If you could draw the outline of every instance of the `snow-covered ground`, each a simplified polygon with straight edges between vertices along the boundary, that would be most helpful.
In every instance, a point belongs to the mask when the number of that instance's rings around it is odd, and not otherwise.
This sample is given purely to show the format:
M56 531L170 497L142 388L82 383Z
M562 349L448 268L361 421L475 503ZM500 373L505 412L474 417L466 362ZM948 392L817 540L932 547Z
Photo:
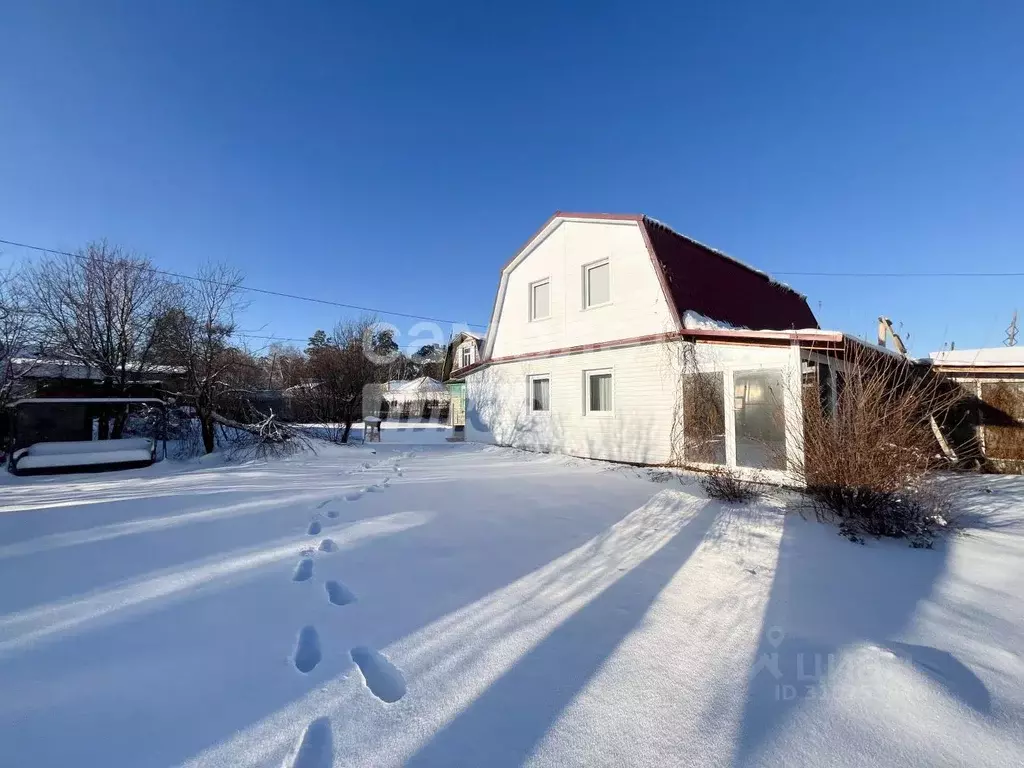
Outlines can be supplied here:
M1024 481L1001 477L973 478L964 508L976 527L931 551L874 540L861 547L772 503L732 508L705 499L692 481L594 463L464 444L397 444L385 442L238 466L211 461L102 474L0 479L0 764L15 766L336 766L687 765L1020 765L1024 747Z

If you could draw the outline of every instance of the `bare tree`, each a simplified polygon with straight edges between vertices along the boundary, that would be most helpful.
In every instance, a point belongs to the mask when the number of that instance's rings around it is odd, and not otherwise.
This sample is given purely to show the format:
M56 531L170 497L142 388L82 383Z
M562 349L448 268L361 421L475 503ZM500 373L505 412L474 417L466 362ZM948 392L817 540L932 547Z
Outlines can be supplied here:
M207 454L215 449L215 427L218 417L218 410L231 394L239 389L240 370L251 360L245 353L232 347L230 341L237 328L236 315L246 306L241 297L243 277L239 271L224 265L207 265L201 269L197 279L182 289L180 303L163 314L158 325L156 344L162 360L183 367L184 373L181 396L194 410L200 424L203 446Z
M380 356L376 354L389 339L382 339L373 319L364 318L338 324L328 341L311 345L307 351L309 380L301 397L303 408L313 419L322 423L341 425L340 442L347 442L354 422L363 415L364 396L370 385L379 384L387 374L387 366L378 362Z
M33 316L28 310L24 297L24 284L19 281L18 275L12 272L0 273L0 454L4 453L5 445L9 437L9 415L6 407L10 401L19 395L24 376L30 369L30 364L15 361L19 354L22 354L30 339Z
M125 395L132 385L149 374L158 321L173 301L177 286L155 271L149 260L103 243L90 245L79 254L55 256L45 259L28 270L26 281L32 310L39 324L40 334L57 354L95 368L104 377L104 389L111 395ZM114 436L118 437L123 426L123 413L115 417ZM100 438L107 437L106 419L100 420Z
M285 389L302 383L306 375L306 358L296 346L275 342L268 347L264 360L266 372L266 385L268 389Z

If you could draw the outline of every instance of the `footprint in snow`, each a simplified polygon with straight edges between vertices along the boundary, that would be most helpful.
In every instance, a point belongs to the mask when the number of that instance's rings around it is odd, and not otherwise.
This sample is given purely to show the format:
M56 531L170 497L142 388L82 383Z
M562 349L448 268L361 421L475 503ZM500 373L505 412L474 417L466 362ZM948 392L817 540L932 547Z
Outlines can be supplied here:
M311 625L304 626L299 634L294 655L294 665L302 673L309 673L318 665L322 657L317 630Z
M345 500L350 502L355 501L361 498L364 492L358 489L357 491L351 492L345 495L344 498Z
M337 545L331 538L325 538L319 543L318 550L326 553L335 552L339 549Z
M353 661L359 668L366 685L374 696L386 703L393 703L399 700L405 695L407 688L403 673L385 657L374 649L365 646L361 646L351 650L350 654Z
M338 517L340 513L336 510L328 510L326 514L328 518L329 518L333 519Z
M318 520L314 520L309 524L308 531L308 535L317 535L321 532L322 528L321 524Z
M335 580L328 580L325 584L325 588L328 596L329 602L338 606L343 606L356 602L356 595L344 584Z
M381 492L385 489L380 485L373 485L366 488L366 491L375 493L377 492Z
M321 509L329 504L332 500L333 499L327 499L319 503L316 507L316 509Z
M313 560L308 557L303 557L296 566L293 573L292 580L298 582L307 581L313 576Z
M330 722L327 717L321 717L309 723L303 732L298 742L284 763L284 768L331 768L333 761L333 743Z

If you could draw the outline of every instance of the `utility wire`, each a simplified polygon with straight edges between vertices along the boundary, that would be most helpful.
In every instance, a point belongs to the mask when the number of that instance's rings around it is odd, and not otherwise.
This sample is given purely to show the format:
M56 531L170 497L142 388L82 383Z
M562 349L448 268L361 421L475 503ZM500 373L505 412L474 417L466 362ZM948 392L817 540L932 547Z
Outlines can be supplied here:
M350 304L324 299L241 285L237 287L243 291L331 306L383 315L458 325L461 321L412 314ZM56 254L84 260L91 257L83 255L9 240L0 238L0 244L23 248L40 252ZM197 277L160 269L149 266L148 270L156 274L215 285L223 287L230 284L206 278ZM484 324L466 323L469 327L486 328ZM99 259L109 264L108 260Z
M787 276L828 277L836 277L849 278L853 277L874 278L977 278L1000 277L1024 277L1024 272L815 272L769 271L770 275Z

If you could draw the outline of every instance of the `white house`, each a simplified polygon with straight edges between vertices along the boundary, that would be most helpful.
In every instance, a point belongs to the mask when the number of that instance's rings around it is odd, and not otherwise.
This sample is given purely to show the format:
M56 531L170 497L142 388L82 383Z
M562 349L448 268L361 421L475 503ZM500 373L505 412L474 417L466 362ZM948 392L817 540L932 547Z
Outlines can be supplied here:
M478 361L453 373L453 380L466 382L466 439L592 458L642 464L686 463L700 466L725 465L790 476L802 457L801 430L791 426L802 423L802 391L813 384L825 402L835 390L833 363L855 340L835 332L821 331L803 296L752 268L642 215L555 213L503 267L487 335ZM703 393L706 404L693 413L697 390Z

